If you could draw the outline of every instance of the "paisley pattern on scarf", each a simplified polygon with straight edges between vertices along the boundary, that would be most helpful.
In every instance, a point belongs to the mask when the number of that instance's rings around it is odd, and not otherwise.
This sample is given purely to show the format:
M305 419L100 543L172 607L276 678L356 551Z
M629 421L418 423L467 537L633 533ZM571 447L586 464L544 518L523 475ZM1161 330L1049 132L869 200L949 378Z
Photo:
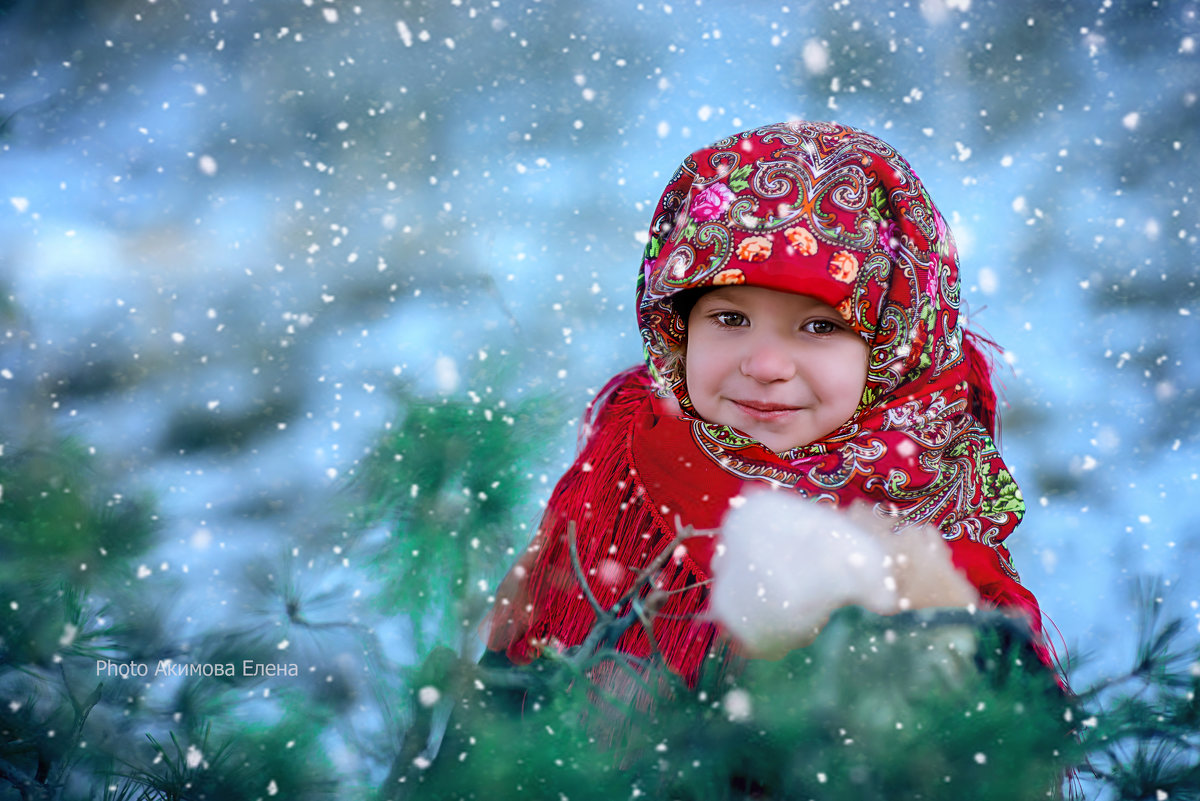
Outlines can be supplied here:
M723 139L690 155L675 172L654 211L638 287L638 315L647 363L660 393L675 395L700 450L725 470L741 478L788 487L804 495L845 505L863 499L899 527L918 523L936 525L948 540L964 538L995 547L1015 528L1025 510L1021 496L988 431L970 412L968 399L980 372L972 373L964 343L957 250L951 232L909 163L887 144L866 132L832 123L796 122L771 125ZM836 308L869 345L867 384L852 419L825 438L778 455L738 430L698 418L686 391L686 321L675 309L674 298L682 291L733 283L811 295ZM1002 550L1000 563L1014 579L1017 575Z

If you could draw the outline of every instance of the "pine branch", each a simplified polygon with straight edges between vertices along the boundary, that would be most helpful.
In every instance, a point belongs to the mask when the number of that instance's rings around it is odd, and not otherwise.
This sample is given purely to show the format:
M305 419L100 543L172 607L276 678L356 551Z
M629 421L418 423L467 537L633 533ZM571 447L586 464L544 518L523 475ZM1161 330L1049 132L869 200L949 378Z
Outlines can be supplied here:
M568 541L570 561L579 583L588 602L598 616L605 615L605 610L601 606L592 591L586 576L583 570L578 552L577 541L576 523L573 519L568 525Z
M46 786L36 781L35 777L3 759L0 759L0 777L10 783L20 794L22 801L43 801L51 798L49 790Z
M74 720L70 736L63 757L59 759L54 769L49 784L53 787L60 788L64 784L67 773L71 766L71 761L67 756L77 749L88 717L94 708L102 698L103 683L98 683L94 690L81 702L77 699L71 690L63 662L59 663L60 673L62 679L64 691L68 698L72 707L74 715Z
M606 646L616 642L635 621L640 622L646 631L654 656L661 660L663 656L653 633L653 618L662 602L670 593L656 587L654 581L659 572L684 542L695 537L714 535L712 531L697 531L692 525L683 526L678 514L675 519L677 535L642 570L638 571L631 586L607 609L601 606L591 590L578 553L577 535L574 520L568 523L568 541L570 560L578 582L598 619L583 642L572 651L573 656L582 654L584 661ZM653 588L644 601L640 598L647 587ZM629 610L618 616L616 611L628 604ZM576 670L580 670L578 663L571 663Z

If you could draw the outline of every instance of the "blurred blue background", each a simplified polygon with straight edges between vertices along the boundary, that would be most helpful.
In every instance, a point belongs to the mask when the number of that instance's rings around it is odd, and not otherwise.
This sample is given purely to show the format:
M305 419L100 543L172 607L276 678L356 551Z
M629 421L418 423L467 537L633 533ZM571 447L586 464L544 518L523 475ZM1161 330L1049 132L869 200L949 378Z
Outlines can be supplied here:
M1199 8L1195 2L1047 2L959 0L809 2L446 0L433 1L60 0L0 4L0 282L8 311L0 344L0 426L11 449L46 417L94 448L100 462L158 497L163 526L160 546L144 566L181 625L216 630L239 614L239 566L288 552L327 560L351 610L362 577L325 547L345 514L335 501L347 476L395 415L395 388L448 397L547 394L554 398L556 438L528 479L542 501L572 456L579 413L612 373L641 359L632 297L644 232L660 189L685 154L725 134L785 119L832 119L880 134L911 161L960 242L971 323L1007 348L1003 448L1030 506L1010 544L1018 567L1075 654L1092 653L1099 668L1123 667L1132 657L1135 611L1129 595L1140 575L1162 575L1172 586L1167 609L1200 623L1197 357Z

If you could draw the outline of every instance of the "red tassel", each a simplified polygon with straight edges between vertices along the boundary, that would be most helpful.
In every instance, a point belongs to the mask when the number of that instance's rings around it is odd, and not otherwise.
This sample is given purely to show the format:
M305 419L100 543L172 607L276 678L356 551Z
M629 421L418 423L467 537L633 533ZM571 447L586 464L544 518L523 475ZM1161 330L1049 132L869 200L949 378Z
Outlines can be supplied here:
M968 388L968 408L971 413L983 426L994 440L998 441L1000 420L997 411L997 397L993 384L995 357L1003 352L995 342L974 332L964 328L963 350L968 372L967 378Z

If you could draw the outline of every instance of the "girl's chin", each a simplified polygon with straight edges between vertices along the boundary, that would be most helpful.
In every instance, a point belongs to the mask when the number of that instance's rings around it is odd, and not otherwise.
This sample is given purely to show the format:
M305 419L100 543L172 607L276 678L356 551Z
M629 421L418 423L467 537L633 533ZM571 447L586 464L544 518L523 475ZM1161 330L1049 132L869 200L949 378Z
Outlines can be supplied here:
M809 441L783 440L778 440L774 441L757 438L767 448L778 454L783 454L793 449L810 443Z
M797 433L781 432L777 430L768 430L761 426L742 424L733 424L734 427L744 432L770 450L780 454L809 443L812 439L805 439L803 434Z

